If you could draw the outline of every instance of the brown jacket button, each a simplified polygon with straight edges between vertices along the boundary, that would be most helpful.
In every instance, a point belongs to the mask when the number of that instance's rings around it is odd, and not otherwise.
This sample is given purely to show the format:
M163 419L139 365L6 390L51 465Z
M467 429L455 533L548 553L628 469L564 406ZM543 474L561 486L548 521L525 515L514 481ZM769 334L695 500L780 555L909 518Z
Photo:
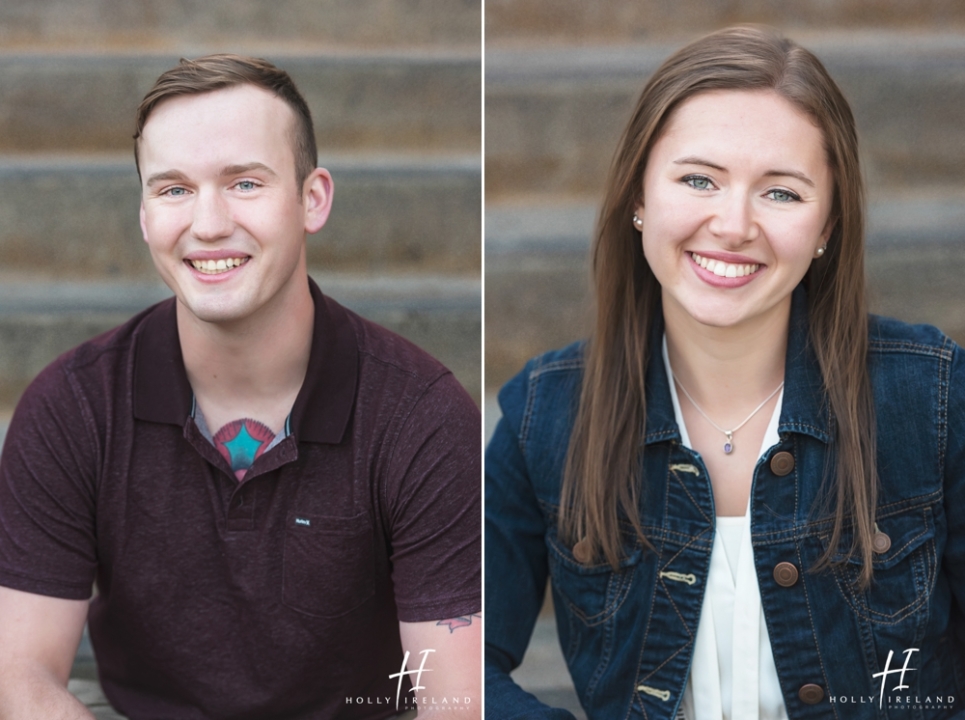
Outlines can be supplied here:
M797 582L799 575L797 568L792 563L786 562L780 562L774 567L773 576L778 585L785 587L791 587Z
M795 463L794 457L790 452L782 451L775 454L770 461L770 467L773 473L778 476L786 476L794 469Z
M799 691L798 695L801 701L805 704L814 705L822 701L825 693L822 687L818 685L809 683L802 686Z
M572 550L574 558L580 563L587 566L592 560L592 556L590 546L587 539L583 538L574 545Z
M874 552L881 554L885 553L891 548L891 539L887 534L879 530L873 536L872 544Z

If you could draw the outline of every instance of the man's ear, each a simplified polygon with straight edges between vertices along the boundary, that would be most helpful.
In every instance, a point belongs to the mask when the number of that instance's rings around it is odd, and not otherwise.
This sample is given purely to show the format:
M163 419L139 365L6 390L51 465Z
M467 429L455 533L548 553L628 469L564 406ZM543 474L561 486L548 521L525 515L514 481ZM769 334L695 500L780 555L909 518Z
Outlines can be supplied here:
M310 234L317 232L325 225L331 209L334 190L333 180L328 170L324 168L316 168L306 179L303 185L302 197L305 216L305 231Z
M143 198L140 204L139 217L139 221L142 232L142 237L145 243L149 242L148 241L148 235L146 227L146 213Z

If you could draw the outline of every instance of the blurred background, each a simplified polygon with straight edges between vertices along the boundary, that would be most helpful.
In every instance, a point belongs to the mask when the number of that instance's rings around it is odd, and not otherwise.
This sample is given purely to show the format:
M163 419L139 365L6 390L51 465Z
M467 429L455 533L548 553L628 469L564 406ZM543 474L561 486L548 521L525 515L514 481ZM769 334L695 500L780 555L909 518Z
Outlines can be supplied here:
M587 257L594 221L611 156L646 79L671 52L700 35L737 22L767 23L780 29L820 57L851 103L859 129L868 201L867 267L873 311L905 320L935 324L959 343L965 344L965 5L959 0L797 0L614 0L592 3L577 0L486 0L486 137L485 340L487 432L491 432L499 413L494 394L531 356L585 337L589 310ZM557 645L551 606L545 606L527 656L514 678L548 703L582 715Z
M170 295L156 275L138 226L139 186L132 155L135 109L158 75L184 57L231 51L267 58L290 73L312 109L321 164L332 172L337 190L329 223L308 241L309 270L325 294L414 341L449 366L477 401L481 403L481 0L4 0L0 5L0 439L23 388L57 355L123 322L143 308ZM96 676L86 637L75 662L72 687L104 718L114 717L95 687L81 682Z

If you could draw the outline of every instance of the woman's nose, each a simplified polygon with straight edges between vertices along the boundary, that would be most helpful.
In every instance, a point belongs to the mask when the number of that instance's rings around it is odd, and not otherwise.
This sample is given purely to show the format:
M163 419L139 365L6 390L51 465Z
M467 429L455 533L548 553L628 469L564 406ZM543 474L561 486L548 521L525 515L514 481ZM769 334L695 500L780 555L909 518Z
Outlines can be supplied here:
M709 230L724 243L729 246L737 247L756 238L759 232L759 228L755 219L751 199L748 194L739 192L731 192L721 197L709 222Z

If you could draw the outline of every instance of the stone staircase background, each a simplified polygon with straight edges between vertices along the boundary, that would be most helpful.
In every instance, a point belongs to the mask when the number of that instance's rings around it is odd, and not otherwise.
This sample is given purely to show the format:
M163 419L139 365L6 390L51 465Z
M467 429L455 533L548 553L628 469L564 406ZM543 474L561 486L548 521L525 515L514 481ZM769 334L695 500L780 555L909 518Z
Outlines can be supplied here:
M7 0L0 5L0 435L25 384L57 355L171 293L157 278L138 226L139 186L133 162L132 138L136 105L158 75L182 58L217 52L235 52L265 57L290 72L312 108L321 165L330 169L336 182L335 202L328 224L308 241L309 270L324 291L364 315L412 339L448 365L478 402L481 398L480 239L481 217L481 0L230 0Z
M772 24L819 56L851 102L859 127L869 206L867 266L873 311L911 321L935 324L960 343L965 343L965 77L965 4L956 0L803 0L793 3L770 0L616 0L594 3L570 0L486 0L486 138L485 341L487 430L491 432L499 412L493 393L533 355L585 336L589 306L586 300L589 243L606 171L624 125L647 77L675 49L706 32L740 21ZM514 677L545 701L582 715L558 648L549 604L539 619L528 656Z

